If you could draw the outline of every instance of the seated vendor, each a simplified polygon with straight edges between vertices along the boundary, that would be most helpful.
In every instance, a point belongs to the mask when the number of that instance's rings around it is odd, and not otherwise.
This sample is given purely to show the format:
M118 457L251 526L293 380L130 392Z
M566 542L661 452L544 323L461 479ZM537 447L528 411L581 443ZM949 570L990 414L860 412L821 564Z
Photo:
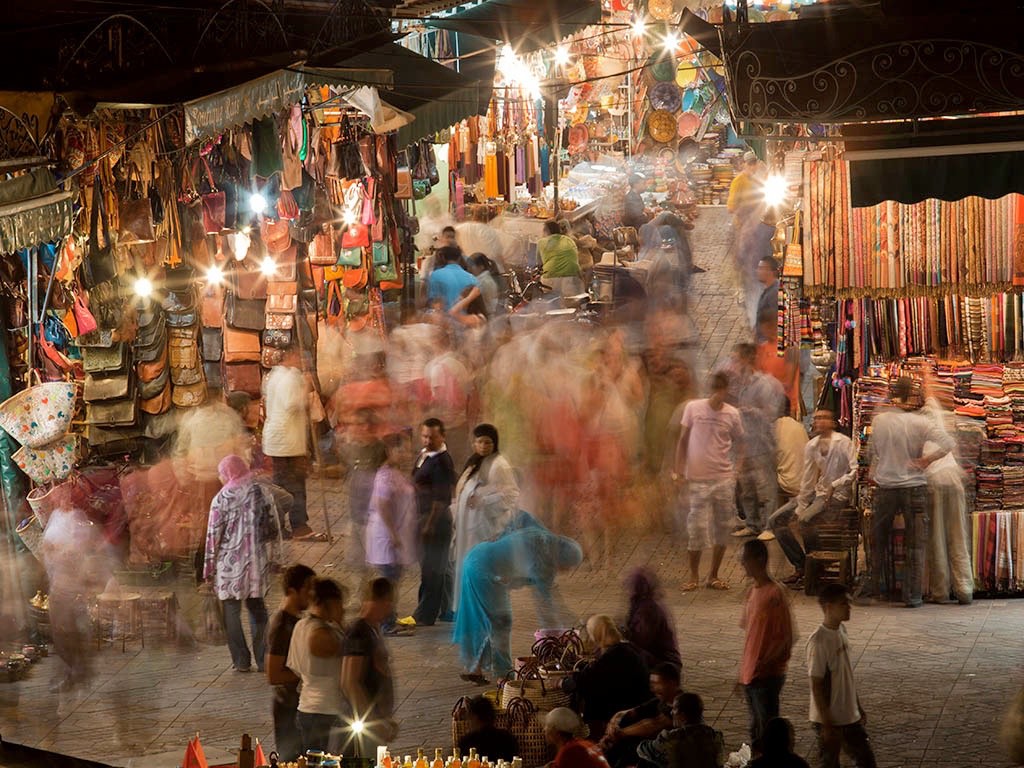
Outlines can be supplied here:
M600 743L613 767L635 764L636 748L642 740L653 738L673 725L672 706L681 686L681 674L679 666L669 663L662 663L655 666L650 673L650 688L654 696L638 706L615 713L610 720Z
M516 737L509 731L495 726L496 715L493 703L485 696L478 696L469 700L467 705L471 730L458 741L458 751L464 755L469 754L470 749L475 749L478 755L487 756L494 760L502 759L510 762L520 752Z
M703 717L704 706L701 697L694 693L679 693L674 699L672 707L672 727L663 731L655 738L643 741L637 748L637 755L643 765L665 768L718 768L723 765L724 741L722 733L705 724Z
M583 289L577 244L572 238L562 233L560 224L552 219L544 223L545 236L538 240L537 249L542 265L542 282L563 296L579 295Z

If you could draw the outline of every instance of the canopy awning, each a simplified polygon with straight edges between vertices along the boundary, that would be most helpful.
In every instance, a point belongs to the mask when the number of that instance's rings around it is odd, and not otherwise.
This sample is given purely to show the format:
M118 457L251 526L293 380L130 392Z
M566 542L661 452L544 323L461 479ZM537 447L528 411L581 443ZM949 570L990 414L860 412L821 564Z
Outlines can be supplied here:
M428 26L462 32L488 39L504 41L514 45L518 52L527 52L551 45L601 20L601 3L597 0L488 0L482 4L447 18L431 20Z
M313 85L329 85L358 87L369 86L390 86L393 81L391 70L384 68L334 67L307 67L301 63L291 67L277 70L262 76L209 95L184 103L185 125L185 137L187 144L214 136L226 128L236 126L277 112L300 101L307 87Z
M74 222L73 203L75 194L58 190L53 176L47 169L35 169L21 176L0 182L0 253L10 253L19 249L61 239L72 233Z
M486 113L492 88L492 78L486 81L470 79L453 70L394 43L390 43L373 50L353 56L343 62L344 66L371 69L390 69L394 74L394 89L379 92L381 100L392 107L413 116L414 121L398 129L398 146L402 147L445 129L467 117Z

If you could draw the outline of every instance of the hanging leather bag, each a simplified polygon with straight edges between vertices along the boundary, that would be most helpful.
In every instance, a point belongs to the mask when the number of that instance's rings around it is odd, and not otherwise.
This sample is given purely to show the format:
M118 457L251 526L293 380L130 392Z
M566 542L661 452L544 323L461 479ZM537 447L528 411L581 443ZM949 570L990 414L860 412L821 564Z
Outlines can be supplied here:
M109 221L106 214L101 178L97 175L93 189L90 216L90 227L87 256L83 263L83 282L90 288L113 279L117 274L113 242L109 229ZM104 246L99 245L99 227L102 219Z

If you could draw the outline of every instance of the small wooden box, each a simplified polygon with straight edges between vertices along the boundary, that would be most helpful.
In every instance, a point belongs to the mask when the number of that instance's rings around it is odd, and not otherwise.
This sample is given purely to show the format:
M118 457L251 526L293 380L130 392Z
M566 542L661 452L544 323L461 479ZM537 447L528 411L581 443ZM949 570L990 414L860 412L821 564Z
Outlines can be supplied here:
M817 596L824 585L831 583L841 583L848 586L851 580L851 568L849 551L816 551L808 553L805 563L804 579L805 583L805 593L810 596Z

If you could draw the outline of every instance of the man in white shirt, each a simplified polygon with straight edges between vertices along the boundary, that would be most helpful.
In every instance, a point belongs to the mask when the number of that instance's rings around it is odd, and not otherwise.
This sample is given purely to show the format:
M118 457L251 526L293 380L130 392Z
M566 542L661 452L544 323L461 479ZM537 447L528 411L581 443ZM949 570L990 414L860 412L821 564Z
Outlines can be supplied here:
M862 597L871 598L880 594L883 581L888 582L893 521L897 514L903 515L905 523L904 533L905 559L902 596L907 607L919 607L922 603L922 587L929 522L927 477L924 470L955 448L955 443L948 433L917 411L919 404L916 399L912 399L913 381L903 376L892 388L894 408L876 415L873 420L869 447L872 453L871 475L876 485L871 520L870 580ZM925 445L929 440L938 447L926 454Z
M857 768L875 768L876 762L870 740L865 729L866 717L856 692L847 633L842 624L850 619L851 611L850 599L845 585L835 583L824 586L818 600L824 614L823 623L809 637L806 648L806 654L811 690L809 718L818 738L821 768L839 768L840 751L845 751L852 759Z
M832 410L818 409L814 415L814 429L817 434L805 446L803 456L803 470L799 495L773 513L769 520L769 527L796 572L784 582L796 589L801 588L807 551L813 551L817 544L817 526L823 520L831 519L837 511L850 503L857 468L855 447L851 438L835 431L835 419ZM796 521L804 541L804 548L799 544L791 526ZM819 514L828 509L825 515Z
M677 444L674 480L685 479L688 485L689 510L686 522L688 537L690 580L682 586L682 591L692 591L699 586L699 567L703 548L712 548L712 563L706 586L712 589L725 590L730 586L718 576L735 513L735 468L733 456L744 433L739 411L725 402L729 381L724 373L712 375L710 398L690 401L685 407L681 421L681 433Z

